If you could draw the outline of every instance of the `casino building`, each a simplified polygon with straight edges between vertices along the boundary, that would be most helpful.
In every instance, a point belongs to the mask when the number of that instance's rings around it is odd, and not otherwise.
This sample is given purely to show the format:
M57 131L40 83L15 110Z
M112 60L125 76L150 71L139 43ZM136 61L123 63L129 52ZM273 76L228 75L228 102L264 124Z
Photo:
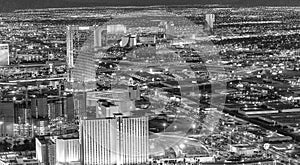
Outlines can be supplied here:
M82 148L82 164L86 165L97 164L109 164L113 165L134 164L140 164L148 162L149 150L148 117L125 117L121 114L115 114L115 117L86 120L81 120L80 127L80 141Z

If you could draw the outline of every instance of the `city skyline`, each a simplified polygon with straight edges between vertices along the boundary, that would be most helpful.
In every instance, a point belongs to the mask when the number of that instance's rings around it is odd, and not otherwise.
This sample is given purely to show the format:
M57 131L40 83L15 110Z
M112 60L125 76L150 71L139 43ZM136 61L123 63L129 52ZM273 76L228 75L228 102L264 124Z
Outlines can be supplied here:
M29 9L52 8L57 8L80 7L85 7L108 6L144 6L167 5L226 5L234 7L244 7L267 6L300 6L300 1L296 0L284 0L286 1L278 0L199 0L191 0L185 1L175 0L150 1L146 0L140 0L137 2L133 0L126 0L121 2L117 0L109 0L111 1L103 0L105 1L99 0L46 0L0 0L0 12L9 12L14 10L23 9Z
M7 165L56 165L60 164L73 165L113 164L120 165L136 164L167 165L217 165L221 164L268 165L296 165L300 163L300 21L300 7L296 7L294 0L286 2L273 1L267 5L295 5L290 7L244 7L259 5L269 1L259 1L224 0L222 4L236 4L231 7L215 5L180 5L179 1L173 1L172 6L164 6L138 7L134 6L116 7L118 5L132 4L132 0L126 0L119 3L115 0L102 2L113 7L92 7L68 8L72 6L86 6L99 5L101 1L91 0L64 0L59 1L13 0L9 5L16 7L25 2L31 2L21 8L60 7L56 9L21 10L0 14L0 57L4 63L0 68L0 164ZM133 5L143 5L147 3L143 0ZM222 0L211 0L212 4ZM192 0L181 4L196 2ZM166 0L159 3L171 3Z

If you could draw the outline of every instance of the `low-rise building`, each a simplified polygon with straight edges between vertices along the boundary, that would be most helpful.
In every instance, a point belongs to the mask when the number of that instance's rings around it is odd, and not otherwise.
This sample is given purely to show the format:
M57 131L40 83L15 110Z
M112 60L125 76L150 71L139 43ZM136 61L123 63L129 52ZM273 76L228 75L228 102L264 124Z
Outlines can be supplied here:
M251 156L258 152L259 150L254 146L247 144L233 144L235 145L230 145L230 151L235 153L239 155Z

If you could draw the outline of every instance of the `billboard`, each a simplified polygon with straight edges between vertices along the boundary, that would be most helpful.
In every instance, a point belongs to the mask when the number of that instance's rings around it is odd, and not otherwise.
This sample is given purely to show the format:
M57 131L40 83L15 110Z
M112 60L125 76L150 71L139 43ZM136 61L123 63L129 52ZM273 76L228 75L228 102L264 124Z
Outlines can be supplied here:
M9 45L7 44L0 44L0 66L4 66L9 65Z

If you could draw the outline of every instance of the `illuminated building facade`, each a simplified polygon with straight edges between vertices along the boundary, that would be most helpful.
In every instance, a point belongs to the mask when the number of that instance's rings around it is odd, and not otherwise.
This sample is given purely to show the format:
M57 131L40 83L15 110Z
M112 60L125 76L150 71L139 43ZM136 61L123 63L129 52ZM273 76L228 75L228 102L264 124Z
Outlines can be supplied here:
M80 163L80 156L81 152L79 140L78 138L59 138L57 139L56 140L56 158L57 164L69 164L71 165Z
M75 113L67 111L66 114L69 119L73 119L76 115L80 118L87 118L88 114L87 112L86 91L92 91L96 89L96 84L95 80L96 76L96 70L94 60L97 49L102 47L106 45L106 35L107 31L106 28L95 26L89 26L85 27L81 26L67 26L67 64L69 72L68 82L65 85L67 90L71 90L74 95L74 99L72 100L69 99L68 101L73 101L74 105Z
M72 26L68 26L67 29L67 63L69 70L69 79L71 82L82 81L90 81L94 79L95 79L95 69L93 61L94 57L93 49L94 45L92 40L93 36L94 27L84 27Z
M67 29L67 64L70 72L69 77L69 81L74 82L86 82L95 80L96 72L95 68L94 63L95 52L96 48L101 47L105 42L105 33L104 29L96 26L68 26Z
M215 15L213 14L206 14L205 16L205 20L207 24L210 29L213 29L215 21Z
M111 25L107 25L107 33L114 34L122 33L126 33L127 29L125 25L121 24L113 24Z
M137 35L130 35L126 36L122 36L121 39L120 46L123 47L132 47L137 45Z
M129 37L128 36L124 36L120 38L122 39L121 40L120 45L121 47L125 47L129 45Z
M140 164L148 162L149 151L148 118L146 117L124 117L121 115L115 115L115 117L98 119L90 120L82 120L80 127L80 139L82 146L82 164L86 165L101 164L121 165L130 164Z
M40 120L36 120L35 123L36 129L36 133L37 135L41 135L42 136L47 134L45 133L49 131L49 123L47 119L38 119Z
M54 160L56 159L54 155L55 151L55 143L50 139L48 139L44 137L39 137L35 139L36 143L36 157L39 163L39 164L48 165L55 165L55 161Z
M0 44L0 66L4 66L9 65L9 45L7 44Z
M135 35L131 35L129 38L129 46L132 47L137 45L137 36Z
M90 26L85 27L83 26L67 26L67 64L69 73L68 80L69 80L66 85L66 89L72 91L74 95L74 104L75 114L80 118L86 119L87 118L96 118L96 110L97 104L93 100L91 101L86 99L87 92L95 91L96 87L96 72L95 63L94 59L98 51L105 47L111 42L113 43L120 39L119 35L125 34L127 28L123 25L118 24L116 25Z

